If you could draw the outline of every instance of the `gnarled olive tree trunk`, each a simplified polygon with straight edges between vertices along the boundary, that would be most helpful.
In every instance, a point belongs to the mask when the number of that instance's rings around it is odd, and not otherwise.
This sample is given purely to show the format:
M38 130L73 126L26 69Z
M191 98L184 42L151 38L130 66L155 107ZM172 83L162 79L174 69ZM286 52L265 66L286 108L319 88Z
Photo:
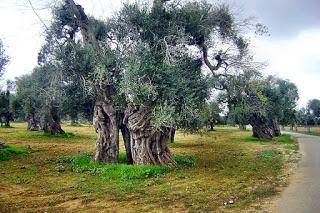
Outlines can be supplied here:
M126 162L129 164L133 164L132 154L131 149L131 143L130 132L126 125L123 124L123 119L124 115L122 115L121 118L122 118L120 122L121 122L121 124L120 128L124 143L126 151Z
M94 111L94 115L93 119L94 125L98 134L98 137L94 159L96 161L103 163L107 163L118 162L119 154L119 130L118 119L116 118L116 114L108 114L107 109L103 102L96 101Z
M41 129L40 119L38 115L37 116L36 112L32 111L33 112L29 112L27 116L27 130L37 131Z
M61 127L60 123L61 121L58 107L51 104L49 107L49 111L46 112L43 120L42 127L45 133L56 134L60 134L64 133L64 131Z
M167 145L170 135L170 128L166 127L161 128L161 130L153 130L151 123L151 114L150 110L142 107L131 107L129 106L125 112L124 124L126 124L130 132L131 140L131 149L133 161L134 164L156 164L167 165L171 167L176 167L176 163L173 159L172 155Z
M175 139L175 131L176 131L174 127L171 127L170 130L169 134L170 136L170 142L173 143Z
M267 119L263 117L256 114L255 114L251 116L250 121L250 125L252 126L253 136L258 138L267 139L272 139L274 135L274 130L271 128L269 123Z

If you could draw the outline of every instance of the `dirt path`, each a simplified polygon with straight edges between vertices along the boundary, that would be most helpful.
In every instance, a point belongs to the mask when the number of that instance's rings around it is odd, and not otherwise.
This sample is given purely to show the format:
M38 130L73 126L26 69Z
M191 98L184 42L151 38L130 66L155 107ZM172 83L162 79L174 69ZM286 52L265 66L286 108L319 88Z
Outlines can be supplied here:
M315 212L316 213L320 212L320 137L307 135L296 133L288 133L297 138L299 142L302 155L302 159L295 174L293 174L290 180L290 184L283 192L278 199L275 204L275 211L287 213L287 212L294 213L306 212L311 213Z

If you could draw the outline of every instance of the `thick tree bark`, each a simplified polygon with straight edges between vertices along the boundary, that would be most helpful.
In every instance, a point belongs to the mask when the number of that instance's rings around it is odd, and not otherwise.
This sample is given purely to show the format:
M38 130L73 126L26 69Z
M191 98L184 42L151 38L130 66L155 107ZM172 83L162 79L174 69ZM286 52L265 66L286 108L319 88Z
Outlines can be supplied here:
M133 164L132 154L131 149L131 143L130 134L129 130L126 125L122 124L121 126L120 127L123 138L124 143L126 151L126 162L129 164ZM120 122L122 123L122 121Z
M174 127L171 127L170 129L169 136L170 134L170 139L169 139L171 143L173 143L175 139L175 131L176 131Z
M119 154L119 125L117 115L114 113L110 113L108 109L104 102L97 101L95 105L94 114L94 125L98 134L98 138L96 148L94 160L98 162L105 163L111 163L118 162Z
M273 135L275 136L279 136L281 135L280 126L277 118L272 118L270 121L270 125L273 131Z
M35 112L29 112L27 116L27 130L37 131L41 129L40 120L40 119Z
M250 121L251 127L252 125L253 136L258 138L265 139L272 139L274 135L274 131L270 126L269 122L264 118L260 116L255 114L256 115L251 116Z
M96 161L106 163L117 162L119 155L119 137L120 121L121 119L119 114L113 107L113 102L112 97L116 94L113 85L114 81L113 80L114 76L102 76L106 79L96 79L95 85L96 101L94 115L94 124L99 135L96 147L95 157L94 157ZM84 44L89 45L96 48L100 48L92 30L90 24L90 22L81 5L76 5L73 0L65 0L66 3L70 8L73 12L78 22L80 28L83 39ZM97 51L98 56L100 51Z
M214 129L214 122L210 122L210 131L213 131Z
M45 115L42 127L45 133L56 134L63 134L64 132L64 131L61 127L60 123L61 121L59 113L59 108L55 106L51 105L50 107L49 105L49 110Z
M169 137L170 128L166 127L161 128L161 130L153 130L151 123L151 113L148 109L141 107L128 107L125 113L124 124L126 124L130 132L131 140L131 146L132 156L134 164L156 164L166 165L172 167L176 167L176 163L173 158L167 144Z

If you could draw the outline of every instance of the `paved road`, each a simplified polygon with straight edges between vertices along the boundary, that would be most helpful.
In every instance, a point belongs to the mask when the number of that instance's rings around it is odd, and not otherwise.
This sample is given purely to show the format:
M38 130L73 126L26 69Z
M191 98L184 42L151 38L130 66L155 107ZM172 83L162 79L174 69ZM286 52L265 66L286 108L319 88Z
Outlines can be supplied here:
M297 170L290 179L290 183L288 187L281 193L280 197L276 203L276 212L285 213L320 213L320 137L314 136L305 135L297 133L288 133L293 136L298 138L302 155L302 159L298 166Z

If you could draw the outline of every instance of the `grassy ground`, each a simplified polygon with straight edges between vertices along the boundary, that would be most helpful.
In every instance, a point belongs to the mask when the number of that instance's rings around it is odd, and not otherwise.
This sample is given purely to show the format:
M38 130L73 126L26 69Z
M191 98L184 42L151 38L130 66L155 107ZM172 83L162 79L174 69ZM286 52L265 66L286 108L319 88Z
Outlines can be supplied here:
M310 135L319 136L320 136L320 127L318 126L313 126L311 127L310 128L310 132L307 128L303 127L298 127L298 132L301 133ZM285 127L285 130L290 131L290 127Z
M158 166L131 166L123 164L113 165L102 165L91 162L91 154L94 150L96 136L93 128L86 126L74 127L66 126L62 127L69 133L58 137L53 137L42 133L26 131L26 124L14 123L12 128L0 129L0 136L11 148L24 151L11 153L10 158L0 161L0 212L15 212L19 211L28 212L102 212L106 211L119 212L182 212L243 211L250 209L260 209L264 199L274 195L279 191L278 185L283 184L283 172L286 160L293 154L297 152L297 146L289 136L282 136L272 141L263 141L252 138L250 132L227 128L219 128L215 131L206 133L202 135L186 135L178 131L174 145L170 143L170 148L179 164L179 168L175 169ZM224 206L223 203L233 196L237 197L236 204ZM126 157L121 153L121 160Z

